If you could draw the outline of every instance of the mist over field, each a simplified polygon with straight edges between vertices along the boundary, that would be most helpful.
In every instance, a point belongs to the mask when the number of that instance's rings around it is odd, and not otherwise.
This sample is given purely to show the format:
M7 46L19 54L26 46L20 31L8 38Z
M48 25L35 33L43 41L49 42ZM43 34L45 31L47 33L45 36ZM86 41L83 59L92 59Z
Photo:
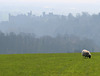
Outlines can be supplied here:
M0 0L0 76L99 76L100 65L99 60L100 62L100 0Z
M100 33L99 35L100 29L100 8L99 10L100 5L100 1L98 0L86 0L82 1L78 0L69 0L71 1L65 0L41 0L9 0L2 0L4 1L0 1L0 46L0 54L4 54L23 53L64 53L81 52L81 50L86 49L90 51L91 52L100 52Z
M100 25L100 20L99 22L100 17L100 13L91 15L86 12L82 12L82 14L79 14L79 13L75 16L74 17L72 13L70 13L66 16L64 15L60 15L54 14L51 12L50 11L47 15L44 11L39 17L31 13L33 12L31 11L26 14L19 14L15 16L11 14L9 14L9 20L7 21L1 21L0 24L0 31L1 29L0 36L0 42L1 40L0 47L0 53L5 53L9 54L14 53L60 53L77 52L81 52L81 50L86 49L90 50L92 52L99 52L100 47L99 49L100 43L99 45L100 39L100 33L99 35L100 29L99 31Z

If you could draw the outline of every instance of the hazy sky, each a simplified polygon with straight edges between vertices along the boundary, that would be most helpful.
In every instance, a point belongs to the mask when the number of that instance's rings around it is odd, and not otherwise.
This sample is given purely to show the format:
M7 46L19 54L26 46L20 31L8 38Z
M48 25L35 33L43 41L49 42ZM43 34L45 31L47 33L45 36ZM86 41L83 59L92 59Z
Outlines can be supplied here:
M54 2L52 3L59 2L64 2L69 3L69 2L73 3L71 2L78 3L96 3L100 2L100 0L0 0L0 2L5 2L3 3L7 2L11 3L12 2Z
M91 14L100 12L100 0L0 0L0 17L1 17L0 19L7 19L7 17L8 13L15 14L15 15L19 13L25 13L25 14L31 10L33 13L33 14L38 15L42 14L42 12L47 12L45 13L52 12L56 14L62 14L66 15L71 12L72 13L74 14L83 12L87 12Z

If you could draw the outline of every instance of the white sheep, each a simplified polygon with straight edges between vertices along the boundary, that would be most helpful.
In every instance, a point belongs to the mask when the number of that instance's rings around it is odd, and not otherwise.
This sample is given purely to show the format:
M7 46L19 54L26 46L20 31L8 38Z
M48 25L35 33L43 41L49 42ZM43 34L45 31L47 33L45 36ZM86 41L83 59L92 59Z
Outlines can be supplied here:
M87 50L82 50L82 56L91 58L91 53Z

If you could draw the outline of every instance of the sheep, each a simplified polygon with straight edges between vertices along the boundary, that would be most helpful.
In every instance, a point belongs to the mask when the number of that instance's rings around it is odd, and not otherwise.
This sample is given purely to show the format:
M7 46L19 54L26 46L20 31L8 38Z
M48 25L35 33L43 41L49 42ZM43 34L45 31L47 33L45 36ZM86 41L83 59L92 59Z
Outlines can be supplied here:
M82 56L91 58L91 53L87 50L83 49L85 50L82 50Z

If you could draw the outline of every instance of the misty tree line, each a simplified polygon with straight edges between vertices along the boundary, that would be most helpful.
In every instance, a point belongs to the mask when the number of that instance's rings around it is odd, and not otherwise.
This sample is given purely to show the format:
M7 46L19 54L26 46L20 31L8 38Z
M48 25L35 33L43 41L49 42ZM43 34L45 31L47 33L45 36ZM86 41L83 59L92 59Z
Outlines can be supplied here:
M72 13L67 14L69 15L68 16L62 15L58 15L51 13L47 14L44 12L43 11L43 15L39 16L33 15L32 12L29 12L28 15L24 14L19 14L15 16L14 16L10 14L9 15L9 19L8 21L4 21L0 22L0 30L6 33L11 32L18 33L22 32L27 33L34 33L35 35L40 37L41 36L47 35L55 37L53 36L57 36L55 35L59 34L63 35L67 33L68 34L73 34L78 36L82 38L87 38L91 39L96 42L96 45L97 43L100 47L100 33L99 35L100 31L100 13L96 14L93 14L91 15L86 12L81 13L83 14L78 14L75 16L74 17Z
M77 17L73 16L70 12L68 16L60 15L56 15L52 13L46 14L45 15L45 11L42 16L38 16L32 15L31 11L28 15L24 15L22 14L15 16L9 14L9 21L4 21L0 22L0 30L4 32L0 32L0 53L56 53L73 52L79 52L83 49L86 49L91 51L95 51L95 52L100 50L98 46L100 46L100 28L100 12L99 14L95 14L91 15L85 12L82 13L82 15L78 14L75 16ZM20 32L24 32L25 33L20 33ZM30 34L33 33L35 34Z
M68 34L61 36L63 35L57 35L56 37L46 36L38 37L40 38L35 37L35 35L33 34L28 34L24 33L16 34L12 32L7 34L5 34L2 32L0 32L0 54L5 54L20 53L66 53L77 52L81 52L82 49L87 49L92 51L90 52L94 52L97 48L97 47L93 41L89 39L80 39L79 37L72 35L66 35Z

